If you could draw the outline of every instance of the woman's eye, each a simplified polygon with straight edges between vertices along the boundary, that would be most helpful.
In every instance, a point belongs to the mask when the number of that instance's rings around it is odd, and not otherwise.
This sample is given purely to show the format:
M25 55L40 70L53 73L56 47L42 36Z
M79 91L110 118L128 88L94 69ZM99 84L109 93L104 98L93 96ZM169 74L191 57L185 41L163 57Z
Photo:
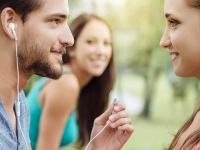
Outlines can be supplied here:
M109 41L105 41L104 44L104 45L108 46L113 44Z
M94 44L95 42L96 41L90 40L85 41L89 44Z
M176 27L179 23L179 22L173 19L169 20L169 22L171 27Z

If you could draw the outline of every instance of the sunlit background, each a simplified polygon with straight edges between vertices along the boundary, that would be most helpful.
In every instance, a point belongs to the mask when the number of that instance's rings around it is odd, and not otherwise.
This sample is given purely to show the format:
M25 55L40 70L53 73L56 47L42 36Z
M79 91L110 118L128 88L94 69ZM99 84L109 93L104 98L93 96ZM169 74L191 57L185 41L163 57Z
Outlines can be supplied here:
M135 131L123 149L124 150L160 150L167 147L178 129L181 125L193 111L196 105L200 105L197 94L199 90L199 85L197 79L184 79L174 75L168 51L160 48L159 43L163 31L165 27L165 22L163 12L163 0L69 0L70 10L70 17L69 22L82 12L94 13L103 17L108 21L112 28L114 36L115 57L117 66L117 79L114 90L111 94L111 99L117 97L127 106L127 110L132 118ZM73 146L63 148L62 150L76 150Z

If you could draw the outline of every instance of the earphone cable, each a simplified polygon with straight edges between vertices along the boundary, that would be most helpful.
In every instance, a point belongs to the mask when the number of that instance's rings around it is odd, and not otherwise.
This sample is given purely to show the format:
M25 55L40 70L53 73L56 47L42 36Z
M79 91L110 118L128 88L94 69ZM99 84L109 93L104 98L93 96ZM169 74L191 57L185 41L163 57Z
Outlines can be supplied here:
M89 142L86 147L85 150L87 150L91 142L102 133L109 124L108 122L99 132L99 133L94 136Z
M18 49L17 44L17 40L15 37L15 42L16 56L16 61L17 75L17 110L16 111L18 119L17 118L19 126L21 132L26 145L28 150L29 150L29 146L26 139L21 127L20 118L20 107L19 92L19 74L20 76L19 71L18 56Z
M85 149L86 150L87 150L91 142L102 133L109 124L110 123L106 123L106 125L100 130L98 134L97 134L90 140ZM113 100L113 104L116 105L119 101L119 99L118 98L114 98ZM116 113L114 109L113 108L112 114L115 114Z

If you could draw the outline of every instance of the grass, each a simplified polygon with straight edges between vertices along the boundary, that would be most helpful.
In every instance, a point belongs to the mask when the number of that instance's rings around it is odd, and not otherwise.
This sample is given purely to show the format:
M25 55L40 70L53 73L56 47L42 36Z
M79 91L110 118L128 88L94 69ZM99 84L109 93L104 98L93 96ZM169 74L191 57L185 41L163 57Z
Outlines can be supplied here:
M172 95L173 92L168 82L165 75L158 79L158 83L156 87L156 91L153 98L153 102L151 108L151 119L145 119L138 116L132 116L133 120L133 123L135 130L133 134L129 140L125 145L122 150L161 150L165 148L169 145L173 138L173 136L178 130L183 123L189 116L192 112L194 107L196 94L193 90L188 89L188 94L184 101L179 100L175 101ZM119 79L116 85L116 88L126 91L138 96L142 96L142 91L144 84L141 78L137 76L130 74L124 74L120 79L120 86L119 83ZM73 145L60 149L63 150L74 150Z

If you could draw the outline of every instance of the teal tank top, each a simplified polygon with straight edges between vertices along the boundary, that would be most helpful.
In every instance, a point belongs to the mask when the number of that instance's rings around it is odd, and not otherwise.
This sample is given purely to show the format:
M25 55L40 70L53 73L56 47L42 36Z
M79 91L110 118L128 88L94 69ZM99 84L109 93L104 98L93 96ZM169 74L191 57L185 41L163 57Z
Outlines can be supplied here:
M30 137L32 150L35 150L38 137L39 126L42 109L39 103L39 94L41 89L45 83L48 79L49 78L41 77L35 84L33 88L30 91L27 96L28 103L30 111L30 119L31 117L30 124L30 133L29 131ZM78 137L78 127L76 117L76 110L74 110L69 117L69 118L65 126L64 133L63 131L62 139L60 143L60 147L68 145L75 141ZM63 73L69 73L69 71L64 70Z

